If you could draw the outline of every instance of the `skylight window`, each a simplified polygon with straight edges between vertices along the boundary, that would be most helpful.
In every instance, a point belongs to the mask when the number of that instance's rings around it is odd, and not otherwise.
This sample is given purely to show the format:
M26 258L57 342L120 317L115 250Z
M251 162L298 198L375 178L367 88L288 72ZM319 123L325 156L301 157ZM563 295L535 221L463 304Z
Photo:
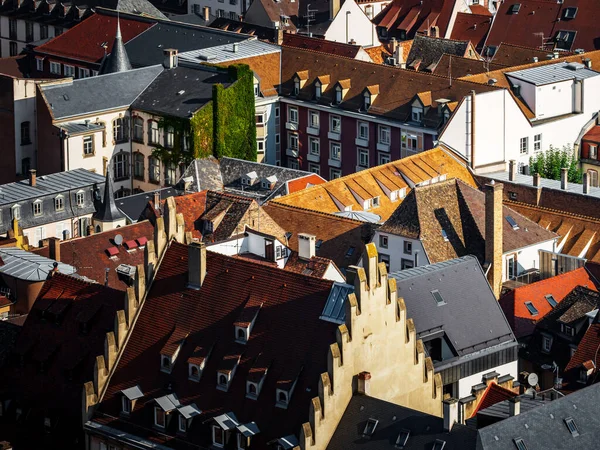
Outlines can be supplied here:
M511 14L518 14L520 10L521 6L522 5L518 3L511 5Z
M533 304L532 302L525 302L525 306L526 306L529 312L532 316L537 316L539 313L537 309Z
M514 230L519 230L519 226L518 225L512 216L506 216L506 219L509 224L513 229Z
M378 424L378 420L371 418L369 418L366 424L363 432L363 436L366 437L372 437Z
M515 440L514 438L514 443L517 449L520 450L528 450L528 449L525 443L522 438L516 438Z
M449 241L448 236L445 230L443 228L441 231L442 236L444 241L447 242Z
M315 246L315 247L317 250L320 249L321 246L323 242L324 241L320 239L316 241Z
M441 306L446 304L446 302L441 295L438 290L432 290L431 293L437 304L437 306Z
M578 8L576 7L569 7L564 10L563 17L566 20L574 19L576 17Z
M355 250L355 247L351 246L348 250L345 256L347 257L351 257L353 254Z
M395 444L395 447L399 449L404 449L410 436L410 430L402 429L399 434Z
M556 307L558 303L557 302L553 296L554 295L549 294L545 296L546 299L552 308L554 308Z
M446 444L446 441L441 440L437 438L433 446L433 450L443 450Z
M570 417L565 419L565 423L569 431L573 437L575 437L579 436L579 432L577 427L573 419L573 418Z

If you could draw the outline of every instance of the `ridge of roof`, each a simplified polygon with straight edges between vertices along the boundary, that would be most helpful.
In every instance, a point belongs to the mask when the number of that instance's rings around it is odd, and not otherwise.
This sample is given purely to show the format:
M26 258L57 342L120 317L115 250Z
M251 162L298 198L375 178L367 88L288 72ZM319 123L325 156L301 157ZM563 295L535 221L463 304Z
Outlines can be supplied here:
M365 224L365 222L347 217L339 216L335 214L301 207L299 206L282 203L277 202L276 199L268 202L266 206L286 208L300 211L304 213L323 216L331 219L338 220L355 224L361 225Z
M538 205L533 205L528 203L516 201L508 200L503 200L503 204L512 204L532 210L539 210L561 215L567 216L588 221L593 223L600 224L600 218L578 214L567 211L559 210Z

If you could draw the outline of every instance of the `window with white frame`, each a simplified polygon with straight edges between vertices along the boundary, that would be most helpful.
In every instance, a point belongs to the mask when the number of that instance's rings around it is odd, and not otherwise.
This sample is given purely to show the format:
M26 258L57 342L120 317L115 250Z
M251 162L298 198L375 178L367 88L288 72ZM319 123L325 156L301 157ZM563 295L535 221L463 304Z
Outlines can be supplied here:
M258 97L260 94L260 84L255 82L254 85L254 93L255 97Z
M84 156L89 156L94 154L94 147L93 143L94 143L93 135L83 136L83 150Z
M330 132L335 133L341 133L341 117L336 115L331 115L330 118Z
M256 114L255 117L256 124L260 126L265 124L265 114L263 113L258 113L260 114Z
M120 142L124 140L125 133L124 126L124 122L123 118L116 118L113 122L113 137L116 142Z
M152 144L158 144L159 140L159 131L158 122L150 119L149 124L149 143Z
M524 137L520 139L520 154L527 154L528 152L528 137Z
M86 68L78 68L79 76L79 78L86 78L90 77L90 70Z
M133 128L133 139L137 141L143 141L144 126L144 122L142 118L138 116L136 116L133 120L134 127Z
M199 381L200 380L201 370L199 366L195 364L189 364L188 367L188 379L195 381Z
M390 127L381 125L379 125L379 143L387 145L390 145Z
M589 159L593 159L597 160L598 158L597 145L593 144L589 144L589 156L588 154Z
M297 96L300 92L300 80L297 78L295 78L294 81L294 95Z
M156 183L160 182L160 164L159 159L153 156L149 156L149 180L152 182Z
M330 180L335 180L333 179L341 178L342 174L341 170L339 169L330 168Z
M56 62L51 61L50 64L50 73L54 74L61 75L61 64Z
M288 137L289 141L289 148L293 150L298 150L298 135L294 133L290 133Z
M75 75L75 70L74 66L64 64L64 76L70 77L74 77Z
M21 209L20 205L14 205L12 208L12 218L15 219L20 220L21 216Z
M59 212L64 210L64 198L61 194L54 199L55 209L55 211Z
M225 443L225 432L221 427L217 425L213 425L212 430L212 442L215 447L219 447L220 448L224 447Z
M309 141L309 150L311 155L318 156L320 155L320 142L319 138L310 138Z
M542 134L538 134L534 135L534 151L540 151L542 148Z
M360 148L358 148L358 165L361 167L368 168L369 166L369 153L368 149Z
M373 6L371 5L366 5L365 10L365 12L368 18L371 19L373 18Z
M588 169L587 173L590 184L593 187L598 187L598 171L592 169Z
M292 159L288 160L288 168L296 170L300 169L299 168L299 163L297 159Z
M419 106L413 106L412 109L412 120L416 122L421 122L423 118L423 108Z
M309 113L309 125L310 127L318 129L319 127L319 112L310 110Z
M85 202L85 194L83 191L79 191L76 195L76 203L78 207L83 207Z
M380 235L379 238L379 246L382 248L388 248L388 236L386 235Z
M550 336L542 335L542 350L547 353L548 353L551 351L552 343L552 339Z
M341 143L335 142L331 142L330 145L330 159L337 161L341 161Z
M165 422L166 416L165 418L165 413L161 407L157 406L155 406L154 411L154 420L155 426L156 426L160 428L165 428Z
M37 58L36 61L36 67L37 71L42 72L44 69L44 60L41 58Z
M379 155L379 159L378 163L379 165L386 164L390 162L390 155L386 153L380 153Z
M320 82L316 82L315 85L315 99L319 100L321 98L322 90L322 86Z
M33 202L33 212L34 216L38 216L42 215L42 202L41 200L37 200Z
M367 140L368 142L369 136L369 126L367 122L360 122L359 120L358 125L358 138L360 139Z
M257 140L257 153L260 154L264 154L265 150L265 141L263 140Z
M402 135L402 147L412 151L416 151L417 149L418 143L418 139L416 135L410 134L403 132Z
M274 112L275 118L279 118L280 116L280 108L281 107L277 106L274 108Z
M309 172L316 173L316 174L320 174L320 167L318 164L310 163L309 162L308 169L309 167Z
M298 124L298 109L295 107L289 106L288 109L288 118L289 122L294 124Z

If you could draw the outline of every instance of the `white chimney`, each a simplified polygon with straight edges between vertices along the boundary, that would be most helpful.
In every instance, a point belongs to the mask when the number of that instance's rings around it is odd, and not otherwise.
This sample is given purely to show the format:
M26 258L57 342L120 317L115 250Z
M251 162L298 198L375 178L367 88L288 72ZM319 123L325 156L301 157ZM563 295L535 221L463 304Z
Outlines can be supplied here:
M568 168L561 168L561 189L563 190L567 190L568 188Z
M309 260L316 255L316 250L315 246L316 236L314 235L303 233L298 233L298 253L300 259Z
M518 397L515 397L508 399L509 407L509 416L515 416L520 414L520 398Z
M587 172L584 172L583 175L583 193L585 194L589 194L590 190L590 178Z
M451 431L453 426L458 420L458 400L455 398L451 398L443 401L443 423L444 431Z
M509 181L510 181L514 182L516 178L516 160L510 160L509 163Z

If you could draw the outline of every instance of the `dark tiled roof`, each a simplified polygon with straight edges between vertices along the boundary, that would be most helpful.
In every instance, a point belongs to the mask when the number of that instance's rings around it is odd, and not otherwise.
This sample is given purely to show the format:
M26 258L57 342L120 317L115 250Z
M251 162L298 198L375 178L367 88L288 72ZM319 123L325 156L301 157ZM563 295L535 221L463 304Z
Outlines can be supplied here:
M535 57L540 61L547 60L548 54L549 54L548 50L542 50L537 47L533 48L517 45L505 43L501 43L492 59L493 62L507 67L533 63ZM566 56L571 53L561 53L561 56Z
M161 200L165 200L169 197L177 195L177 191L173 188L163 188L152 191L144 192L130 196L120 198L115 200L118 208L127 216L128 220L134 223L140 220L149 202L154 200L154 193L158 191Z
M357 45L348 44L340 42L329 41L324 39L310 37L297 34L285 33L284 36L283 45L333 54L351 58L355 58L361 49L361 47Z
M451 432L444 431L443 420L444 419L371 397L362 395L354 395L350 401L327 447L330 450L372 450L397 449L396 442L402 430L411 431L403 450L432 450L437 439L445 442L444 450L471 450L476 448L476 430L467 427L459 424L454 425ZM362 436L368 419L374 419L378 421L373 436L369 438Z
M119 22L117 24L117 29L115 39L114 39L112 51L103 60L99 72L100 74L104 74L120 72L131 70L132 67L126 51L124 47L121 31Z
M598 321L598 316L597 314L594 321L587 330L584 336L577 347L577 349L565 368L565 372L566 372L572 369L578 369L585 363L589 361L593 361L594 369L598 367L599 360L600 336L600 324Z
M135 409L127 421L140 425L135 433L163 442L167 436L152 431L154 399L166 394L168 384L183 404L194 403L204 412L181 440L196 444L205 444L209 428L201 423L222 413L233 412L242 423L255 421L260 430L253 444L262 449L273 438L298 433L302 423L308 420L311 399L316 395L320 375L327 367L327 356L330 343L334 342L336 325L318 319L328 298L332 282L300 275L243 259L230 257L207 251L207 275L200 290L187 289L188 246L173 242L166 251L143 307L101 404L96 420L110 423L110 427L122 427L126 419L106 420L104 415L118 417L121 406L120 391L138 383L144 395L136 404ZM175 329L188 333L170 375L160 371L160 351ZM243 315L244 307L262 303L247 343L243 345L234 342L234 325ZM188 381L188 360L198 348L213 348L199 382ZM216 389L217 371L224 368L223 363L230 355L242 355L227 393ZM245 398L247 376L260 368L269 368L258 401ZM275 407L275 388L289 385L297 379L288 410ZM174 420L165 433L174 435L177 424Z
M470 14L458 12L454 24L450 38L460 40L466 40L470 41L479 52L483 47L486 38L491 26L492 18L490 14L486 15L482 15L474 12Z
M0 74L15 78L25 78L29 71L27 56L21 55L20 56L0 58Z
M430 37L417 35L414 39L409 53L406 59L407 68L414 68L418 70L426 70L431 71L437 64L443 54L447 54L459 56L465 56L469 45L469 41L462 41ZM414 66L418 63L418 68Z

